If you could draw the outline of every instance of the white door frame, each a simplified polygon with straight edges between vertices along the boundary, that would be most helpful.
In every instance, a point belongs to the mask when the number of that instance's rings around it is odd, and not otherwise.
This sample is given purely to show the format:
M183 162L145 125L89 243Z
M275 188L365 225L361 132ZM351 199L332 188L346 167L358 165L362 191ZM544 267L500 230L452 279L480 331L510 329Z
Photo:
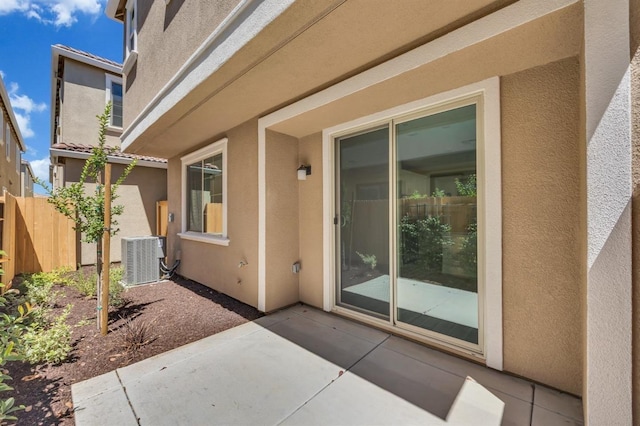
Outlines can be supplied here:
M437 108L463 99L480 96L482 100L478 105L478 130L482 135L483 143L478 144L477 151L478 184L480 193L478 209L479 224L484 223L484 232L479 233L478 250L478 277L484 284L483 298L479 298L481 308L484 333L480 357L492 368L502 370L503 359L502 348L502 232L500 98L499 77L494 77L483 81L405 104L364 117L337 125L323 130L323 278L323 310L349 314L348 310L336 306L335 228L333 224L335 213L335 187L334 140L336 136L352 130L365 128L410 113ZM461 348L445 340L436 343L476 356L477 352ZM424 336L394 328L398 332L403 332L414 338L425 340ZM372 320L377 325L385 327L385 321Z

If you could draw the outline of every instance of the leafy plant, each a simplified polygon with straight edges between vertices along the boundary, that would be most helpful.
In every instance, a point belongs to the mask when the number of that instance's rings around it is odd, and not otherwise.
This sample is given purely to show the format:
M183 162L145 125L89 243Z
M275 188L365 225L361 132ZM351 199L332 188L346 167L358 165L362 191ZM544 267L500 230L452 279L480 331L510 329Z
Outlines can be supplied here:
M462 242L462 246L457 256L459 260L460 265L466 273L472 276L477 276L477 223L470 223L467 228L467 233Z
M357 251L356 252L356 253L361 259L364 264L370 267L371 270L374 270L377 265L377 260L375 254L363 254Z
M464 181L457 179L455 181L456 188L459 196L473 197L477 197L477 179L476 174L469 174Z
M432 197L440 198L445 197L447 196L444 190L436 187L435 191L432 193Z
M54 283L50 275L41 273L26 276L23 284L26 289L26 296L28 300L32 305L36 305L42 308L51 307L55 304L55 301L59 294L59 292L53 290Z
M414 192L406 198L411 199L418 199L426 197L426 195L421 194L418 190L414 190Z
M80 270L68 276L67 285L77 289L82 294L88 297L92 298L96 296L97 290L96 284L97 280L97 273L93 272L91 273ZM117 307L125 303L122 297L123 288L121 284L123 272L123 267L111 267L109 271L109 305Z
M9 361L13 361L21 359L18 349L20 347L21 337L26 329L24 322L26 318L30 315L31 307L28 302L24 302L20 299L18 291L4 284L0 284L0 366L4 366ZM0 398L0 423L18 420L14 413L25 408L23 405L15 405L15 398L10 398L4 399ZM14 389L4 382L11 380L10 376L0 372L0 393ZM0 255L4 255L4 251L0 251ZM0 268L0 274L4 273Z
M429 216L423 219L414 220L406 214L401 220L400 227L401 239L402 261L406 264L415 262L421 266L424 270L432 272L441 272L442 270L444 247L454 244L450 236L451 228L449 224L442 223L440 217L436 216Z
M70 313L72 306L68 304L63 313L50 323L45 325L39 324L35 324L23 335L25 359L31 363L36 364L44 362L53 363L59 363L65 360L68 356L71 350L71 329L66 320Z

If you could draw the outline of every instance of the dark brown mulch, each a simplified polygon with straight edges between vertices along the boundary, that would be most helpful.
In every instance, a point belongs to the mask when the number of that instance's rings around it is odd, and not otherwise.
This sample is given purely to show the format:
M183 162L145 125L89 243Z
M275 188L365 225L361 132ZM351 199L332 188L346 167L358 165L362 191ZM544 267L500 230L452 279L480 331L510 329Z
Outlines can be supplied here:
M118 309L111 308L109 314L109 335L102 337L96 327L96 299L87 299L71 287L55 287L61 294L54 309L59 314L68 303L74 305L66 323L72 326L72 350L69 360L59 365L32 365L14 362L5 365L13 379L7 383L16 389L11 392L17 403L25 405L28 409L18 412L18 424L29 425L74 425L71 385L175 348L252 320L262 316L256 309L193 281L177 277L172 281L135 287L122 293L127 304ZM132 319L132 325L144 322L151 325L152 341L133 353L123 350L122 339L124 318Z

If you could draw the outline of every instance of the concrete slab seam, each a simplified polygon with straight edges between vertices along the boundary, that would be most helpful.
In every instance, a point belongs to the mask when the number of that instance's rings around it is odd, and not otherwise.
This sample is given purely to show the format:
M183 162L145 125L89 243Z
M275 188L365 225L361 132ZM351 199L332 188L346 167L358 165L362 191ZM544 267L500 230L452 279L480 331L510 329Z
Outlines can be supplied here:
M297 408L291 413L279 422L278 425L280 425L286 421L289 418L294 415L303 407L308 403L315 398L326 389L342 377L345 373L349 371L358 363L376 349L387 340L391 336L387 336L383 341L376 345L370 350L348 367L340 374L336 378L332 380L320 389L314 394L305 401Z
M132 412L138 426L140 426L140 420L136 412L128 395L126 388L123 383L119 375L118 370L116 368L115 373L116 375L125 395L127 402Z

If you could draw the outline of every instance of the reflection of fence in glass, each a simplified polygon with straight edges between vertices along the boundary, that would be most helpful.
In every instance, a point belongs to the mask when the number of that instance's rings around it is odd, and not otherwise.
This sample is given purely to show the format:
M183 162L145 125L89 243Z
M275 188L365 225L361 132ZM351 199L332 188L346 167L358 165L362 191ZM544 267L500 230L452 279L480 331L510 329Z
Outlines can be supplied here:
M450 225L452 233L467 233L467 228L471 223L475 223L477 206L476 197L472 197L450 196L451 197L435 197L405 198L401 199L400 213L400 217L408 216L412 219L416 220L431 217L439 217L442 223Z
M214 234L220 234L223 232L222 227L222 203L207 203L205 206L205 219L206 227L204 232Z

